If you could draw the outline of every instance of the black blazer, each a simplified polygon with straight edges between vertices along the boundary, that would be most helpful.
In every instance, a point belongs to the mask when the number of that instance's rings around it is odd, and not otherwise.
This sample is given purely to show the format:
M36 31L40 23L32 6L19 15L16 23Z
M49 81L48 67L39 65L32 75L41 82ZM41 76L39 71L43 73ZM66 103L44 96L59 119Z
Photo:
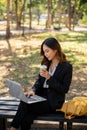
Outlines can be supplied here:
M60 62L56 68L54 75L52 76L51 77L48 81L47 79L47 83L49 86L49 88L43 88L43 84L45 80L45 78L44 78L39 75L38 78L35 83L33 87L33 88L35 91L35 93L46 98L47 98L47 100L50 106L53 110L56 110L57 108L61 108L62 105L65 100L65 95L68 91L71 83L72 77L72 65L70 63L66 62L62 62L61 64Z

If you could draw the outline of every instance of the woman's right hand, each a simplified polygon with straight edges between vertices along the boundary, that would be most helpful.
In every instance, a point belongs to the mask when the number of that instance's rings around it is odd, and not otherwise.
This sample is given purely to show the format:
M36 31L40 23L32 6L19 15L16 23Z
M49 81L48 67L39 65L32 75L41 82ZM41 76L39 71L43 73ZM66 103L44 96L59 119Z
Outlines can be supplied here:
M51 76L47 70L45 69L40 69L40 75L45 78L48 79L51 77Z
M30 90L24 93L27 97L34 96L35 94L35 93L31 88Z

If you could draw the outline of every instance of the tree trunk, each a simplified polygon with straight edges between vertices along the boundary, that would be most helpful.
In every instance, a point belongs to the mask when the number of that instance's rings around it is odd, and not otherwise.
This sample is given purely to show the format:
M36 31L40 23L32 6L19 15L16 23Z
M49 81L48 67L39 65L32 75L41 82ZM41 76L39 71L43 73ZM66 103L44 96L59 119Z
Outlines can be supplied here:
M23 12L25 8L25 6L26 0L24 0L22 7L21 7L19 15L18 14L18 0L15 0L15 6L16 18L16 29L19 29L21 26L21 21Z
M70 31L71 29L71 0L68 0L68 24L69 26L68 27Z
M48 0L48 17L46 26L49 30L51 27L51 0Z
M32 8L31 10L32 6L32 0L30 0L29 13L29 29L32 29Z
M18 10L18 0L15 0L15 8L16 20L16 28L17 30L19 26L18 23L18 12L17 14Z
M26 0L24 0L23 4L20 10L19 19L18 20L19 26L20 28L21 24L22 15L24 15L23 13L25 9L25 6ZM23 17L24 17L25 16L23 16Z
M59 0L58 3L58 9L59 19L58 23L59 21L59 27L61 24L61 22L62 18L61 20L62 16L62 3L61 2L63 1Z
M6 38L9 39L10 37L10 12L9 14L10 10L10 0L7 0L7 23L6 34Z
M74 7L73 12L74 10L73 19L73 32L74 30L75 25L76 21L76 0L75 0Z

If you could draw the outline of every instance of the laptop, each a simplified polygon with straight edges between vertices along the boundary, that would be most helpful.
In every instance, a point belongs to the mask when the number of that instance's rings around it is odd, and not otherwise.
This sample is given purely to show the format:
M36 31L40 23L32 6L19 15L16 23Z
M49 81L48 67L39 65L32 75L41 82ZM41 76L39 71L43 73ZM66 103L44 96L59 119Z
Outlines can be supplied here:
M25 96L23 90L23 89L20 83L17 82L9 79L4 79L5 83L9 89L9 91L12 96L17 98L20 99L20 100L25 102L29 104L39 102L45 101L46 99L40 96L36 95L28 97Z

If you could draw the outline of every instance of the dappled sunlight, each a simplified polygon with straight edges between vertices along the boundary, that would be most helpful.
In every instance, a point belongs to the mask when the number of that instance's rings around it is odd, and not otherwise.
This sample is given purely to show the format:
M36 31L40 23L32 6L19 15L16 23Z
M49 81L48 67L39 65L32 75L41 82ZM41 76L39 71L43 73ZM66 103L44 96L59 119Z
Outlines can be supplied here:
M0 79L3 79L1 77L2 77L9 74L8 71L5 66L0 66L0 75Z
M83 82L87 80L85 76L83 77L79 77L75 76L74 75L73 80L76 81L78 80Z
M73 32L48 32L50 33L38 34L33 34L31 37L31 38L27 35L26 34L26 38L22 37L12 38L9 40L10 48L11 46L12 53L9 52L8 42L2 39L0 42L0 84L0 91L2 87L3 89L3 94L5 95L7 90L5 85L3 81L3 78L9 78L13 80L15 80L22 84L22 86L27 87L25 88L33 86L39 72L40 64L42 56L41 58L40 55L40 46L44 39L48 37L52 36L56 37L59 41L63 49L63 50L66 54L67 58L73 65L73 77L70 89L68 94L67 95L67 99L69 99L77 95L87 95L87 53L87 42L86 44L87 37L87 33ZM2 92L1 90L0 95Z
M86 79L82 77L78 78L81 80L79 81L86 81L87 79Z
M80 44L80 43L85 42L87 41L87 32L66 32L68 33L64 32L57 32L56 35L56 37L59 41L64 42L64 41L68 42L72 41L70 42L76 42Z
M39 65L35 64L30 65L33 67L31 68L40 68L40 65L38 64Z
M66 53L68 60L72 62L74 66L87 65L87 57L86 59L87 55L87 44L85 43L79 45L77 42L73 42L72 41L68 42L61 42L61 46L62 46L64 52Z
M68 94L67 95L67 99L74 98L72 97L79 96L87 96L87 66L83 67L81 66L78 68L74 68L73 75L73 77L70 89Z

